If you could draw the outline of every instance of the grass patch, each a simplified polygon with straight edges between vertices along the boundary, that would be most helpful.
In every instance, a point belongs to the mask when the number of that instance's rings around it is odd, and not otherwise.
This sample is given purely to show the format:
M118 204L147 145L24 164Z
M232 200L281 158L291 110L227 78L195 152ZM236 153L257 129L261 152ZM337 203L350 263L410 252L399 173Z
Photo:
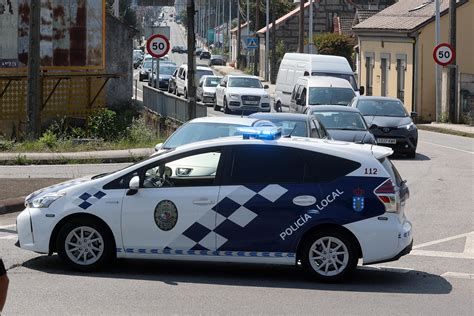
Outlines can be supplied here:
M436 132L453 135L466 137L473 138L474 138L474 133L464 132L450 129L439 127L430 126L424 125L418 125L417 128L421 130Z

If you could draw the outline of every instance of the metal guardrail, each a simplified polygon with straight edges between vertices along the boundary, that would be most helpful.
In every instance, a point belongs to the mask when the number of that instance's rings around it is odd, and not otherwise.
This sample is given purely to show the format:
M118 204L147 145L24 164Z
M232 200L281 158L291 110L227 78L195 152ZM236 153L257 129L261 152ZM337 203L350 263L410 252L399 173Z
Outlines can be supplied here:
M187 120L188 114L187 100L185 99L149 86L143 84L143 102L144 106L164 117L171 118L184 123ZM203 117L207 116L207 106L201 103L197 103L196 112L196 117Z

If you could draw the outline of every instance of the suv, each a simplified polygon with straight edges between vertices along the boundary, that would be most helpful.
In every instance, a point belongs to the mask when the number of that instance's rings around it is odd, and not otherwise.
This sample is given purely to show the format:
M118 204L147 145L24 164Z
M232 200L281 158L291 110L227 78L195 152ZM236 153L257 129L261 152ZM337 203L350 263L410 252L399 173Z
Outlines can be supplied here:
M274 127L248 128L242 136L209 140L178 147L112 173L53 186L33 193L25 199L26 209L17 216L18 245L23 249L45 254L58 253L59 257L75 270L90 271L103 267L115 258L179 260L290 265L297 267L299 262L308 275L322 281L334 282L349 276L356 268L359 258L366 264L396 260L410 252L413 243L411 223L405 218L404 209L408 189L387 157L393 151L385 147L361 145L306 138L279 138L281 132Z
M226 75L216 88L216 94L214 110L219 111L222 107L227 115L238 110L242 112L246 111L251 112L270 112L270 97L266 90L268 87L267 85L263 86L259 78L255 76L243 75Z
M181 65L178 71L176 79L176 85L175 94L179 96L180 95L184 95L185 98L187 98L187 88L188 72L188 68L187 64L182 64L184 65ZM196 82L200 82L199 81L202 76L208 75L212 76L214 74L213 70L209 67L205 66L197 66L196 69L195 78Z

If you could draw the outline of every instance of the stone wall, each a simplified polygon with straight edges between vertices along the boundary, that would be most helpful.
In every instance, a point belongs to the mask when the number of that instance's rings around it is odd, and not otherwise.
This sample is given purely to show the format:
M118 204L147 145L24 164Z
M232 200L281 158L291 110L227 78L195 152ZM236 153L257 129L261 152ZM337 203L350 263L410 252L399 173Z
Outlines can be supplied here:
M125 24L112 15L107 13L106 20L106 73L111 74L118 74L122 77L115 79L110 79L106 87L106 97L107 107L112 108L117 108L127 103L131 100L133 93L133 37L136 31Z

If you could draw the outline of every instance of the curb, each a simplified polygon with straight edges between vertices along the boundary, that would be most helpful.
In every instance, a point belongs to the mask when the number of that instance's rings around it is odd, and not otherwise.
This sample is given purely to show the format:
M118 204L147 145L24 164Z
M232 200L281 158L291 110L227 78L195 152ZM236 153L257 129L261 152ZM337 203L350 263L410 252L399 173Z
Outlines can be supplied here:
M474 133L466 132L453 129L439 127L427 125L419 124L421 125L417 125L418 130L423 130L433 132L458 136L466 137L470 138L474 138Z
M1 215L18 212L24 209L24 203L25 197L19 197L15 198L8 199L2 200L0 200L0 215Z

